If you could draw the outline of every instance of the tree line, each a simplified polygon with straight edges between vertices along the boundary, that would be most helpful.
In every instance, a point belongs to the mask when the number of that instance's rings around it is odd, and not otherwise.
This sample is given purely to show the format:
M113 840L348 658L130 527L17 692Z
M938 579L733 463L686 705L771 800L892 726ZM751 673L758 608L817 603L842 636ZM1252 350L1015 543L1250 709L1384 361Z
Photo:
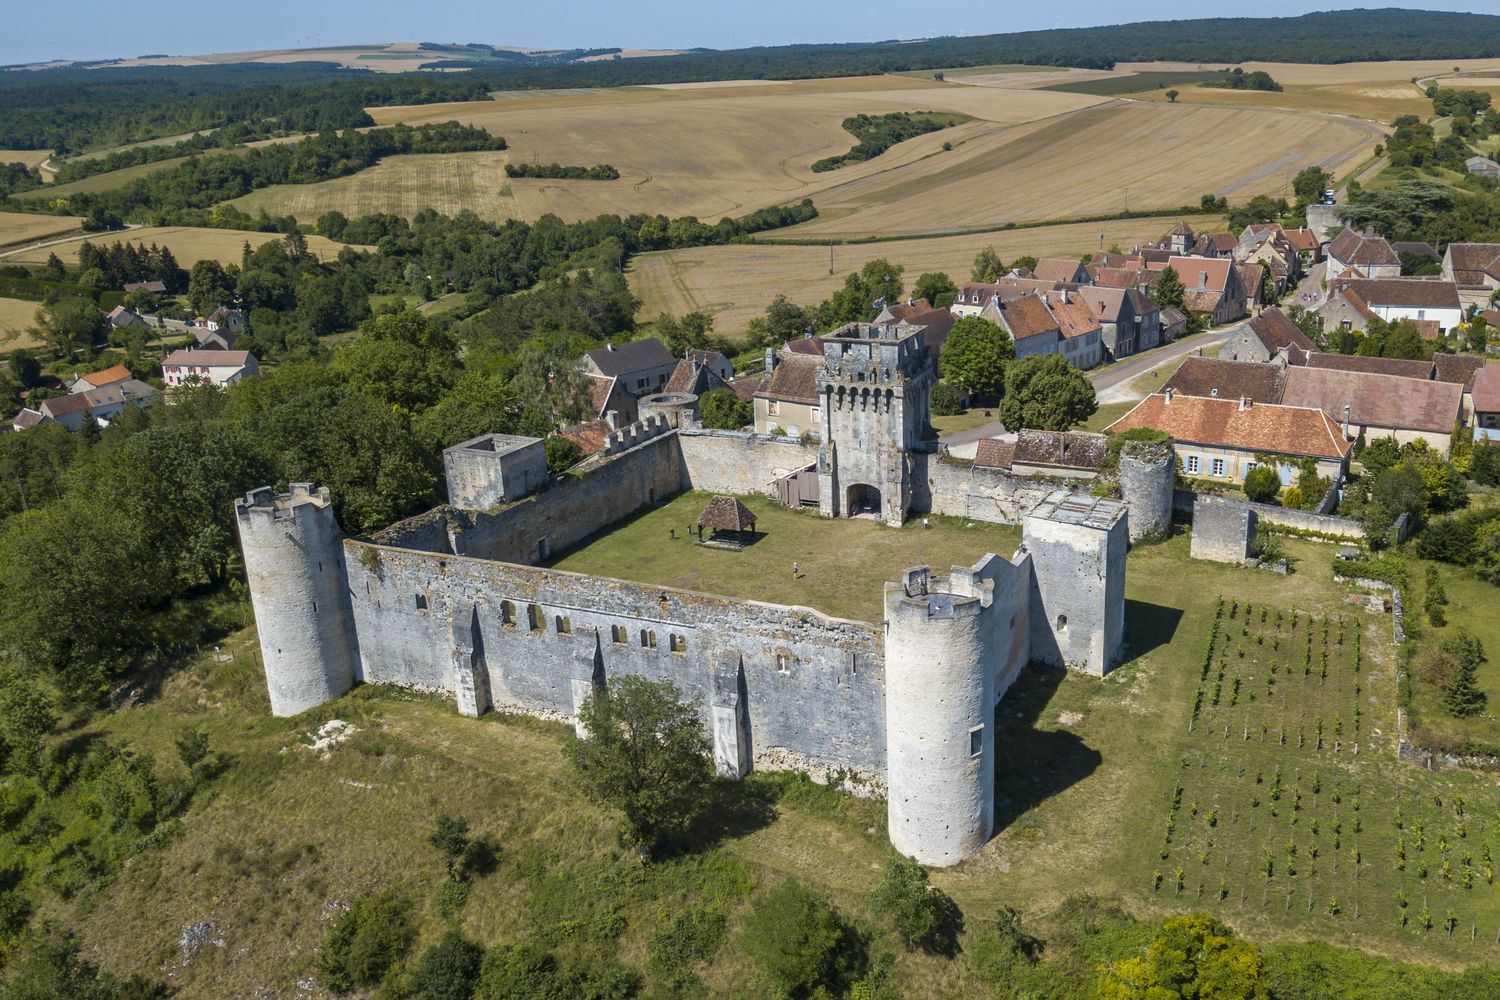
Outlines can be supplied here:
M506 164L505 169L506 177L517 178L567 179L598 180L614 180L620 177L619 171L613 166L608 164L599 164L589 167L574 165L564 165L554 162L547 164L526 163Z
M901 141L953 126L969 119L967 115L939 112L924 111L920 112L898 112L881 115L858 114L843 120L842 127L859 141L850 151L815 161L811 166L812 172L827 172L847 164L866 161L879 155Z

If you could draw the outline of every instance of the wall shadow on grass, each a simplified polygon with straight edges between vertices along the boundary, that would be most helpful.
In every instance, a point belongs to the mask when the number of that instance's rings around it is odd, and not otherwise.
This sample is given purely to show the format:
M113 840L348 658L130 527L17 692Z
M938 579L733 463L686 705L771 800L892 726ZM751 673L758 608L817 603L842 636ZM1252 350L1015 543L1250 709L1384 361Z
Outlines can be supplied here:
M1036 724L1066 675L1063 670L1032 663L1023 669L996 710L996 762L995 827L997 832L1011 825L1029 810L1091 775L1102 764L1102 755L1074 732L1037 729Z
M1127 598L1125 602L1125 627L1127 650L1127 663L1171 642L1183 615L1182 609L1134 600Z

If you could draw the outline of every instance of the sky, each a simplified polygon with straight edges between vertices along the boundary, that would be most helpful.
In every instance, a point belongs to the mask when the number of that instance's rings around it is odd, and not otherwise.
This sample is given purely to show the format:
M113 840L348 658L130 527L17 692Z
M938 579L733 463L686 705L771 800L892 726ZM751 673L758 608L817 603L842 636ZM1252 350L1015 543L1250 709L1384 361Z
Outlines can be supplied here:
M1173 18L1185 12L1180 0L1138 0L1124 7L1115 0L1048 0L978 4L970 0L760 0L530 0L421 0L241 0L63 0L59 2L8 0L4 32L0 32L0 65L57 59L99 59L159 53L181 55L396 41L472 42L542 48L727 48L807 42L862 41L942 35L968 35ZM1317 9L1387 6L1500 14L1500 0L1367 0L1363 2L1261 0L1251 8L1232 12L1262 17L1296 15ZM1230 12L1219 8L1200 12L1200 16Z

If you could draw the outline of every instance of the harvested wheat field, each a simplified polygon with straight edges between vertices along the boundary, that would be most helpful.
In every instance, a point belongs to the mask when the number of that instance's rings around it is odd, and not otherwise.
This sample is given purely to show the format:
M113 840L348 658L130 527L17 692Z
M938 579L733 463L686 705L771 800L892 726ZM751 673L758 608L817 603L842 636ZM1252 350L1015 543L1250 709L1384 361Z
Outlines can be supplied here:
M103 246L121 242L169 247L181 267L188 268L200 260L211 259L226 263L240 262L243 245L248 241L253 249L264 243L283 239L282 234L221 229L184 227L148 227L131 231L127 234L105 233L89 237L96 246ZM80 245L86 240L75 240L51 246L22 251L6 259L11 262L32 263L44 261L49 253L55 253L66 264L76 264ZM319 236L307 236L309 251L326 260L335 257L345 245ZM355 245L354 249L375 249Z
M1177 216L1086 224L1075 224L960 236L835 246L832 250L833 273L829 273L830 251L827 246L800 246L740 244L675 250L636 256L628 270L632 290L642 301L638 316L649 320L664 312L679 315L697 309L714 314L717 332L737 337L743 333L750 318L761 314L775 295L782 294L801 304L816 304L841 285L846 276L872 258L885 258L905 267L904 281L908 289L922 272L942 271L960 283L967 280L975 253L991 245L1007 263L1018 256L1079 256L1117 245L1127 248L1144 241L1159 239L1177 223ZM1212 230L1223 225L1223 217L1195 216L1186 219L1196 231Z
M52 154L47 150L20 150L0 149L0 164L17 163L30 167L37 167Z
M822 217L787 232L800 237L852 237L905 233L924 235L1018 222L1108 214L1124 210L1195 204L1208 191L1242 202L1257 194L1283 194L1299 169L1317 163L1339 174L1368 158L1385 135L1377 126L1332 116L1245 109L1167 106L1135 102L1113 102L1052 119L981 135L953 151L903 169L885 171L824 191L816 200Z
M7 298L0 298L0 351L8 351L18 348L29 348L42 346L42 341L29 332L28 328L33 324L40 303L32 301Z
M0 247L16 246L56 236L62 236L79 231L83 220L77 217L21 213L0 212Z
M376 212L410 216L425 208L451 215L467 209L492 222L518 217L519 213L503 169L508 158L507 152L472 152L466 153L391 156L372 167L348 176L313 184L272 186L255 191L229 203L251 214L263 209L275 216L291 214L304 222L312 222L323 212L336 209L350 217ZM601 182L553 182L547 184L581 184Z
M1082 95L960 86L901 76L666 89L651 87L517 94L502 100L428 106L370 109L377 123L458 120L506 137L514 162L611 163L621 172L621 180L603 182L520 179L509 182L521 215L528 219L551 211L568 220L640 212L697 216L708 221L810 196L831 187L941 155L945 141L958 147L996 130L1100 104L1100 98ZM976 120L906 142L870 161L815 175L810 169L812 162L855 145L840 123L852 114L919 110L956 111Z

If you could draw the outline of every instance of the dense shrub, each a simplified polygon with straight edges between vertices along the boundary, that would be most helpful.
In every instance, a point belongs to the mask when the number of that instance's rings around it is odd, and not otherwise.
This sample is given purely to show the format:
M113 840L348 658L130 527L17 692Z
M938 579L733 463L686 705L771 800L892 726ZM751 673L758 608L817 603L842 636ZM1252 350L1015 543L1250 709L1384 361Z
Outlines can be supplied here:
M1275 499L1281 488L1280 478L1276 469L1268 465L1258 464L1245 475L1243 487L1248 499L1254 502L1267 503Z
M750 401L740 399L734 391L729 389L715 389L703 395L700 399L700 418L704 427L712 429L739 430L754 422L754 407Z
M871 905L874 912L886 918L905 940L909 948L919 948L934 953L952 955L957 949L957 937L961 928L962 916L956 905L945 893L929 884L926 871L914 859L900 858L889 862L882 880L871 893Z
M725 931L725 917L721 912L703 908L692 908L683 911L658 927L646 942L648 969L655 975L671 975L695 963L711 959L720 947Z
M358 988L367 988L379 985L410 949L415 937L409 902L392 890L357 897L331 930L318 955L318 977L321 984L334 993L343 994Z
M879 155L897 143L920 135L950 127L968 119L964 114L925 111L921 112L897 112L881 115L858 114L844 120L842 126L860 141L846 153L818 160L811 165L812 172L827 172L849 163L861 162Z
M437 943L423 953L406 982L405 996L411 1000L470 1000L478 983L484 951L455 931L449 930Z
M740 936L740 944L773 988L785 996L804 997L822 988L833 991L856 975L862 958L857 937L825 897L793 881L784 882L767 894L752 909Z
M939 381L934 386L931 393L931 413L935 416L946 416L955 415L963 411L961 397L957 389L945 381Z
M571 179L596 180L614 180L620 177L619 171L610 164L599 164L589 167L570 165L565 166L554 162L547 164L506 164L505 171L508 178Z

